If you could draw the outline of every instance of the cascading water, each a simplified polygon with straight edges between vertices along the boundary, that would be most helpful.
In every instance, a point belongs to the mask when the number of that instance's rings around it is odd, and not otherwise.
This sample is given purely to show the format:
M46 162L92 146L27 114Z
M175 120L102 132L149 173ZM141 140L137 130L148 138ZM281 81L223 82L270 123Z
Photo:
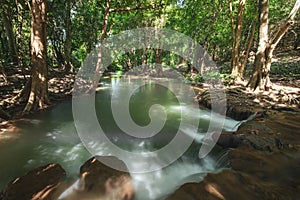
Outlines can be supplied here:
M139 91L135 93L131 100L130 112L134 121L141 125L146 125L150 122L148 112L150 106L154 103L163 105L168 116L165 126L159 133L159 135L152 138L145 139L129 137L122 132L115 123L110 108L111 95L121 95L120 87L112 81L112 84L107 84L105 90L100 90L96 96L96 106L97 114L101 115L99 119L100 124L103 124L102 128L106 131L107 136L114 144L127 151L139 153L156 150L167 144L174 136L180 123L178 118L183 109L188 114L187 118L191 120L199 119L200 121L197 133L191 132L195 127L189 124L184 124L180 131L187 136L195 138L194 142L180 158L163 168L157 170L146 172L149 167L149 163L139 163L131 159L121 159L126 163L132 178L136 193L136 200L150 199L149 200L163 199L181 185L187 182L200 182L208 172L215 172L229 165L226 161L226 152L216 147L209 155L202 159L198 158L199 149L204 140L204 134L208 127L210 120L218 120L219 115L203 110L199 110L196 106L180 105L168 91L151 83ZM59 163L67 172L69 178L74 180L78 175L80 166L92 156L89 153L82 144L76 132L72 116L71 102L67 101L58 105L52 109L35 115L25 121L21 121L17 123L19 129L17 137L13 139L6 139L1 141L0 152L0 187L3 187L7 182L15 177L23 175L27 171L39 166L49 163ZM95 143L97 149L97 155L114 155L113 150L106 147L105 144ZM234 131L237 127L238 121L226 118L223 129L230 131ZM66 198L77 187L78 181L61 195L60 199ZM145 173L134 173L145 170ZM122 100L122 95L117 98Z

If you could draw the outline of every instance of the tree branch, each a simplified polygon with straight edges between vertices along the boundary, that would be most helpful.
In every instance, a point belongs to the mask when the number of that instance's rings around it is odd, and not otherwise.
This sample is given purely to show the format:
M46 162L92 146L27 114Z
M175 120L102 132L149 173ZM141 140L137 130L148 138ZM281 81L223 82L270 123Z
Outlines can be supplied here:
M139 5L140 6L132 7L118 8L110 9L109 11L110 13L115 12L125 12L137 10L142 10L153 9L162 8L166 5L164 4L160 4L162 5L155 5L145 6L143 7Z
M279 28L277 32L273 38L271 39L270 43L271 47L275 48L276 47L278 43L288 30L290 26L294 23L294 19L297 12L300 6L300 0L297 0L287 19L285 21Z

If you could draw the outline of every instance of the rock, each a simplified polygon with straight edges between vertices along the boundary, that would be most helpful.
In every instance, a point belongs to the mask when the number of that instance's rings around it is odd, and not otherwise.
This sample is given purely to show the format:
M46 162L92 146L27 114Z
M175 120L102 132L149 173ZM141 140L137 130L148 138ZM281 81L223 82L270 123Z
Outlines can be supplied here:
M267 199L288 200L300 199L300 136L299 132L300 126L300 115L296 113L292 113L272 111L268 111L250 121L243 123L235 133L222 132L217 144L223 147L236 147L228 152L228 157L231 167L216 174L208 174L201 183L188 183L182 186L166 199L170 200L179 200L183 199L187 200L242 199L252 200L261 199Z
M217 144L220 146L224 148L234 148L238 147L241 142L239 138L235 135L232 133L223 131L219 137L218 140L217 140L215 136L214 138L215 134L214 136L213 134L213 139L218 141L217 142Z
M183 200L181 199L190 200L214 200L241 199L254 200L261 199L258 193L253 190L250 185L250 180L248 176L242 175L238 173L231 170L225 170L217 174L208 174L205 178L201 183L192 183L186 184L182 186L173 194L166 200Z
M25 175L21 177L17 178L4 187L4 188L0 195L0 200L25 200L29 199L34 200L48 200L57 199L57 190L60 185L66 176L66 172L64 170L60 165L56 164L50 164L40 167L29 172Z
M242 89L234 88L236 89L231 89L221 90L217 89L205 90L204 91L199 93L197 97L200 107L202 106L206 108L211 109L212 107L212 103L214 103L215 109L214 111L221 114L225 114L224 110L226 106L226 116L230 117L236 120L244 120L246 119L255 113L262 111L256 106L254 106L254 103L250 101L246 101L251 97L253 97L249 94L245 94ZM226 92L226 100L224 99L225 95ZM246 96L249 95L250 97ZM243 104L240 103L243 102Z
M80 170L81 176L79 184L71 194L61 199L70 200L93 199L100 199L129 200L134 200L134 189L132 183L131 178L128 172L120 171L107 166L98 160L97 157L93 157L86 162L82 165ZM109 156L101 157L101 159L105 159L115 163L122 167L127 169L126 165L120 160L115 157Z
M283 186L282 183L278 181L270 181L258 178L254 175L227 169L217 174L209 174L205 177L203 181L199 183L188 183L182 186L178 189L170 196L166 200L218 200L244 199L251 200L264 199L291 200L295 199L299 199L300 195L299 188L290 185L286 183ZM274 174L271 175L274 177Z
M241 125L237 131L234 135L240 140L239 146L246 146L262 151L276 152L282 150L289 149L288 144L294 146L300 143L300 137L299 133L300 125L299 123L300 119L300 115L298 114L278 112L279 111L269 111L258 117L254 119L241 124Z

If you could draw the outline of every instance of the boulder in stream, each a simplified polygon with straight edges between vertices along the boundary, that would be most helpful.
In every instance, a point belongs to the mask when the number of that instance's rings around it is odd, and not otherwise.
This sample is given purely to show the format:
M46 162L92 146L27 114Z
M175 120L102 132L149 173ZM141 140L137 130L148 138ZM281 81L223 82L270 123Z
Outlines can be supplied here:
M98 160L99 157L93 157L87 161L81 166L80 171L81 176L79 181L73 184L68 190L70 192L66 192L60 196L60 200L70 200L93 199L103 199L126 200L133 200L135 194L131 178L129 172L120 171L107 166ZM101 159L105 159L118 164L120 166L124 166L121 168L127 169L126 165L122 161L115 157L111 156L102 156Z
M3 191L0 194L0 200L25 200L29 199L34 200L48 200L57 199L57 191L60 185L66 176L66 172L64 170L60 165L56 164L50 164L37 168L27 173L27 174L12 181L4 187Z

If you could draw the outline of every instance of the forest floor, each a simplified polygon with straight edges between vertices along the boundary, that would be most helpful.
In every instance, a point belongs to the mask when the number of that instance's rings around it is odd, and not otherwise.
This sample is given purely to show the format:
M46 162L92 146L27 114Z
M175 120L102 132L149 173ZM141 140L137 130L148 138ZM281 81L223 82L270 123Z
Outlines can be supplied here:
M279 57L275 57L272 66L270 77L272 85L269 91L253 91L246 87L251 72L252 70L250 65L246 69L245 81L232 85L226 86L225 90L226 94L227 116L239 120L244 120L251 115L255 113L260 113L269 110L288 111L300 113L300 58L299 51L280 52ZM211 98L219 95L214 95L207 91L207 87L195 87L195 90L198 91L197 99L200 105L211 109ZM222 102L225 100L219 99L214 102ZM214 92L218 93L218 89Z
M21 92L26 82L29 78L30 73L28 69L23 70L25 71L18 70L14 70L6 71L6 77L7 81L4 81L3 75L0 76L0 134L7 131L10 132L14 129L13 123L20 118L27 117L22 115L22 112L27 102L22 102L18 101L18 96ZM71 98L73 87L74 82L76 74L72 73L66 73L57 69L53 69L49 71L49 80L48 84L49 92L49 97L51 104L47 107L55 106L59 102L66 99Z

